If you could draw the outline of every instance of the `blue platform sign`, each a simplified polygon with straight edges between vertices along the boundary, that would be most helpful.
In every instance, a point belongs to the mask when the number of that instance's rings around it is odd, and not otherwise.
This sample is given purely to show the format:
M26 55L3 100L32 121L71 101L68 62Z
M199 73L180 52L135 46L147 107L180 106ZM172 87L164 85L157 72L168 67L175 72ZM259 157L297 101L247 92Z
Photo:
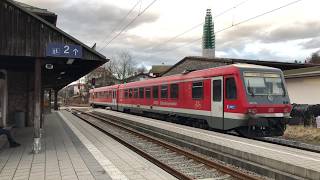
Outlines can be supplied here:
M82 58L82 47L77 45L71 45L56 43L48 43L47 45L46 52L46 56L55 57L59 57L76 58Z

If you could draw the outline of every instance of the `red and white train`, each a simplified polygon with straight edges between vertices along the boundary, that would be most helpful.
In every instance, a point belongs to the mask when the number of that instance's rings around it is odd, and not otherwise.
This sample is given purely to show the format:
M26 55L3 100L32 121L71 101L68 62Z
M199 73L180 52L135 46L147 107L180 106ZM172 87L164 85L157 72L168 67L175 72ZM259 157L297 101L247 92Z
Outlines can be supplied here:
M90 104L93 106L108 106L113 110L151 115L163 116L167 120L180 123L192 125L198 127L207 128L225 131L235 130L245 136L278 136L283 134L292 108L290 102L286 88L282 71L278 69L269 67L244 64L235 64L202 70L187 72L181 74L116 85L92 89L90 91Z

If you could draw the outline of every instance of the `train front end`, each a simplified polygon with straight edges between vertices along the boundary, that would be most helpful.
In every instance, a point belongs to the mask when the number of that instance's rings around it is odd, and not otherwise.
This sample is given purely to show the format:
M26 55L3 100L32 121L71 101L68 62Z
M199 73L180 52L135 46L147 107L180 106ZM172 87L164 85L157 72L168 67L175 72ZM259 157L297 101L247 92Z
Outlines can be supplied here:
M274 68L270 68L266 67L265 69L261 68L257 69L240 69L240 73L242 77L243 83L243 88L246 99L245 111L247 122L248 122L247 127L241 127L237 129L239 133L245 136L257 137L276 136L281 136L284 132L287 124L290 117L290 113L292 108L290 102L285 83L283 74L281 70Z

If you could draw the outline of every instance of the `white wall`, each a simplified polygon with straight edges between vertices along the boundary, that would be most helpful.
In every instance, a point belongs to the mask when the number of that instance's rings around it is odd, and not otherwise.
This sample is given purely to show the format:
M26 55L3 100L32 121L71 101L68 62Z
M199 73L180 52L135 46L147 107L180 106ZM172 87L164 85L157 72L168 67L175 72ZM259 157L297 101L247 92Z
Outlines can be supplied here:
M294 78L286 79L286 82L289 95L291 102L291 103L304 104L320 104L320 78L319 76L317 77L310 77Z

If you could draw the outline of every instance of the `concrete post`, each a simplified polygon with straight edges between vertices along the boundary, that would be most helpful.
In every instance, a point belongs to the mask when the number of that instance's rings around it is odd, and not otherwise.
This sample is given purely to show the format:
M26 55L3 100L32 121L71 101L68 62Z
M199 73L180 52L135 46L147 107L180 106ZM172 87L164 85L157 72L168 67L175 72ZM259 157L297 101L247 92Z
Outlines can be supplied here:
M35 74L34 81L34 133L33 152L35 154L39 153L41 149L40 133L40 129L41 111L41 59L36 59L34 69L35 71L34 76Z
M58 102L57 104L58 98L58 91L56 88L54 91L54 110L58 110Z

